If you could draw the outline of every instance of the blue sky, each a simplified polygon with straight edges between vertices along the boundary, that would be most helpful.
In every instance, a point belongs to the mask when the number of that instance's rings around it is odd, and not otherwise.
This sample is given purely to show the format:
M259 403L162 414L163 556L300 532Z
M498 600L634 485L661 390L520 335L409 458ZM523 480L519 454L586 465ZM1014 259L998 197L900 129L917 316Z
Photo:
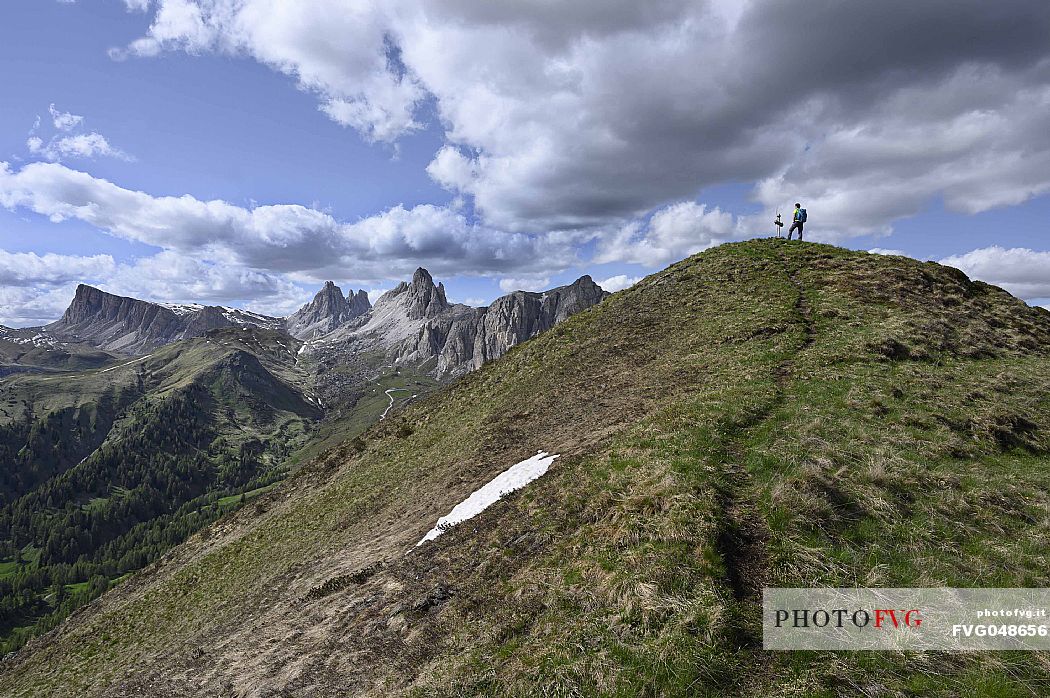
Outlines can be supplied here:
M1050 13L1044 2L1007 2L990 21L984 2L960 2L954 17L944 18L906 4L874 16L823 9L808 52L799 57L793 28L812 27L809 4L717 2L493 3L321 0L308 5L250 0L6 0L0 14L0 324L31 325L57 318L79 281L155 301L223 303L279 314L291 312L330 277L347 289L387 289L420 265L430 268L454 300L480 305L511 289L552 287L588 273L614 289L711 244L767 234L772 211L802 199L810 213L809 237L859 249L884 249L951 263L1040 304L1050 295L1050 256L1042 231L1050 217L1050 50L1045 39ZM884 50L868 52L845 40L858 27Z

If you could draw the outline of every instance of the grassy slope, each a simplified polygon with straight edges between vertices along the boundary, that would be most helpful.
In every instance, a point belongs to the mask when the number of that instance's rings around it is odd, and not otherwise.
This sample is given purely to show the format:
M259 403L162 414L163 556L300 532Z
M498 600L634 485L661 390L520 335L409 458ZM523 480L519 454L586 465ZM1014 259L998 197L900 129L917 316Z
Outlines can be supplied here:
M949 655L762 653L757 624L761 586L859 585L1049 586L1050 316L947 268L814 245L756 241L720 247L673 266L510 352L507 356L366 432L364 440L340 448L128 581L5 665L0 690L5 695L171 695L222 691L392 695L838 695L1041 695L1050 674L1050 660L1042 653ZM544 478L417 552L404 554L440 515L502 469L541 448L563 455Z
M421 398L439 387L440 383L426 372L426 367L403 366L396 369L388 366L374 368L375 379L352 384L352 396L347 405L334 405L335 409L328 411L330 405L326 405L326 417L305 447L290 457L289 464L293 467L360 435L369 427L379 421L385 410L390 415L412 400ZM395 400L390 410L391 403L386 393L386 389L397 389L392 395Z
M9 373L21 372L85 370L102 366L121 358L114 354L81 344L67 343L54 347L46 346L36 346L3 337L0 329L0 376ZM14 330L18 335L24 338L31 337L34 332Z
M257 357L267 371L291 386L306 383L305 375L295 369L295 346L287 347L280 343L288 338L278 333L262 330L242 331L238 328L217 333L208 338L198 338L165 346L144 357L130 359L124 358L104 368L51 374L20 374L7 377L0 385L0 425L23 417L25 404L30 404L37 415L45 415L52 411L71 407L92 406L107 389L119 389L134 385L139 374L143 376L148 397L152 400L162 399L197 382L213 383L213 378L209 376L229 369L229 360L242 351ZM315 407L290 399L271 390L259 396L278 408L293 412L307 413L316 411Z

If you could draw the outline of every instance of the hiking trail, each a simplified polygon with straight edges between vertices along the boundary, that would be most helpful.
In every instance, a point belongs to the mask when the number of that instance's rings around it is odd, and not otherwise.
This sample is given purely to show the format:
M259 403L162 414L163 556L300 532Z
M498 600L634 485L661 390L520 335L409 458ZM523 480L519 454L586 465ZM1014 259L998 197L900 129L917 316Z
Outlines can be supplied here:
M790 355L777 363L772 372L774 387L772 397L757 409L728 425L722 461L715 491L716 510L721 514L717 526L715 545L726 569L726 581L735 603L731 625L736 644L743 648L757 649L761 646L759 606L768 570L768 555L766 549L769 533L763 517L756 504L757 494L751 477L744 465L747 456L745 445L748 432L767 421L785 402L787 389L794 374L797 355L812 345L817 337L811 309L796 269L779 249L777 255L784 267L784 274L797 293L792 306L792 325L801 325L803 332L802 340Z

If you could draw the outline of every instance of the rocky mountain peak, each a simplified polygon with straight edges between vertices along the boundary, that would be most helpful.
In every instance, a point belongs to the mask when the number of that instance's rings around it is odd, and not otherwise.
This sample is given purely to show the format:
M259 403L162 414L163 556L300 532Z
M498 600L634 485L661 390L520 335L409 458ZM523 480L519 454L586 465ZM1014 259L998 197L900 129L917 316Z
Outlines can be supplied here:
M412 282L412 286L421 288L426 287L431 287L435 286L432 276L424 267L418 267L413 275Z
M109 293L95 287L84 284L79 284L76 289L74 297L59 323L74 324L93 319L101 315L107 319L112 319L135 308L142 310L148 308L160 310L171 314L174 318L174 313L148 302Z
M420 267L414 272L411 283L403 282L382 296L377 302L377 308L391 303L395 303L402 308L406 317L411 320L416 320L435 317L447 310L450 306L447 300L443 283L435 285L432 276L426 269Z
M343 295L342 289L332 281L327 281L314 298L286 320L286 328L290 334L300 339L309 339L331 331L337 327L367 312L371 307L366 293L361 289L349 299Z
M170 341L182 332L182 322L177 314L170 309L157 304L112 294L81 283L77 288L73 299L61 319L44 327L60 338L77 341L87 341L102 348L128 353L132 353Z
M416 319L433 317L448 309L449 305L446 298L443 284L435 285L432 277L426 269L419 267L413 275L413 279L408 289L410 301L407 308L410 319Z
M182 337L187 338L201 336L211 330L229 326L235 324L227 318L223 308L216 306L206 306L187 316L186 328L183 332Z
M329 312L342 312L344 308L348 306L347 301L340 287L330 280L325 282L322 288L315 296L309 305L319 310Z
M356 294L348 298L351 310L351 316L356 317L367 313L372 307L367 293L364 289L359 289Z
M523 291L515 291L497 299L486 308L477 308L428 318L418 333L404 342L395 353L395 358L423 362L437 358L436 371L438 375L464 373L504 354L509 348L550 328L574 314L599 303L608 295L588 276L583 276L571 284L539 293Z

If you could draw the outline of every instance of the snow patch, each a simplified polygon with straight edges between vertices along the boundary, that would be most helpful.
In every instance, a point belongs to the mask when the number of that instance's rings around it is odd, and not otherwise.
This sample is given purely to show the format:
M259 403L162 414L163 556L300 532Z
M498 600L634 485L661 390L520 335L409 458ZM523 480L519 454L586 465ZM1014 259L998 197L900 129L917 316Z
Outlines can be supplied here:
M13 330L5 327L0 327L0 339L6 340L21 345L31 345L35 347L44 347L51 348L57 346L59 343L54 337L46 333L38 332L29 337L26 331Z
M205 307L203 305L194 303L183 304L167 303L163 303L162 306L167 308L179 316L196 313Z
M535 455L510 467L473 493L465 500L454 507L449 514L439 519L437 523L416 545L416 548L427 541L436 539L446 530L479 514L507 494L521 488L545 474L559 454L551 455L544 451L540 451Z
M264 315L247 310L225 306L220 306L223 316L229 321L238 325L255 325L267 329L274 329L282 327L281 319Z

